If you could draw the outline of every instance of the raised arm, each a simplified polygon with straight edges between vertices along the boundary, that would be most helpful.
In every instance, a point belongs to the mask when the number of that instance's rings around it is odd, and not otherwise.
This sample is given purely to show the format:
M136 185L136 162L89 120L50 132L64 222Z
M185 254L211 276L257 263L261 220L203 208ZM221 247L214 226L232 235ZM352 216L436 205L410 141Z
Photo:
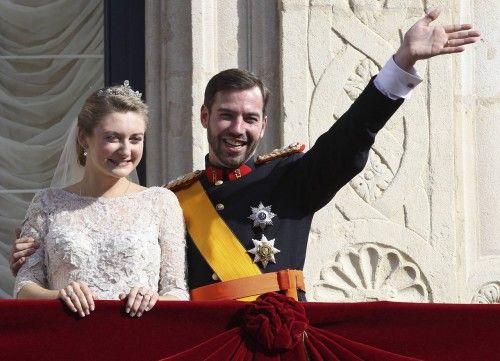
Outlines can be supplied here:
M381 129L411 91L421 80L413 67L418 60L444 54L458 53L464 50L464 46L475 42L480 34L468 24L437 26L430 25L439 16L440 11L436 9L430 12L412 26L405 35L402 43L393 58L368 85L352 105L329 130L320 136L312 148L298 162L280 187L283 191L297 196L299 204L303 205L305 209L311 212L318 210L331 200L336 193L340 189L365 167L369 152L377 133Z

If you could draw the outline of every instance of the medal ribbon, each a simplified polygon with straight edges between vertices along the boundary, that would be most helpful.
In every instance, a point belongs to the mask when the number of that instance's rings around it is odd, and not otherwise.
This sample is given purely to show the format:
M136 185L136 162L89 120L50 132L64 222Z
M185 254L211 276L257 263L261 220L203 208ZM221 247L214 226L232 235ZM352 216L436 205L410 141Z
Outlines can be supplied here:
M243 246L215 209L200 182L201 181L197 181L189 187L176 192L178 199L183 210L188 232L201 254L222 281L226 281L251 276L258 275L262 273L257 265L253 263Z

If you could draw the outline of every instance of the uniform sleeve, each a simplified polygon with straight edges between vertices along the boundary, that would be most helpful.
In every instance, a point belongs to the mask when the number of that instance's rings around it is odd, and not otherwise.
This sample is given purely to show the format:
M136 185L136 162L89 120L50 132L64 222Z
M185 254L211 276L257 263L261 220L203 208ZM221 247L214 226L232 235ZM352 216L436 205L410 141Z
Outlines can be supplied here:
M312 148L296 161L287 176L283 177L280 186L283 191L295 195L297 204L307 212L315 212L328 203L339 190L364 168L368 158L369 151L374 142L377 132L381 129L402 103L403 99L393 100L382 94L374 85L372 79L360 95L347 111L339 118L329 130L320 136Z
M40 245L33 255L29 256L20 269L16 277L14 288L14 298L16 298L20 290L29 283L34 283L44 288L48 288L46 267L44 260L45 252L44 248L45 244L45 237L47 233L47 213L44 204L44 198L43 193L37 193L33 199L28 209L22 228L21 237L31 237L36 240Z
M182 210L176 197L172 192L166 189L162 189L164 194L162 205L160 224L159 239L161 250L160 275L159 296L169 295L174 296L182 300L189 300L189 293L187 288L186 275L186 254L185 225Z

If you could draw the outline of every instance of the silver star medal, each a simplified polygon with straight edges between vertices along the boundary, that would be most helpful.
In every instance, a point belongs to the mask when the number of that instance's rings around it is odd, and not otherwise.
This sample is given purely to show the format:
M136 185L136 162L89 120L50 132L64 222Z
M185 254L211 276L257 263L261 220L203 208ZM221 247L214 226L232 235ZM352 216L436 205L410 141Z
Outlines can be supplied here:
M276 239L267 240L266 236L263 234L261 240L252 239L255 247L247 251L248 252L254 254L255 256L253 261L254 263L261 262L264 268L267 266L268 262L276 263L275 256L273 256L281 251L273 246Z
M253 220L253 227L259 226L262 230L268 225L273 225L272 218L276 216L271 210L271 206L264 206L261 201L258 207L251 207L252 214L247 218Z

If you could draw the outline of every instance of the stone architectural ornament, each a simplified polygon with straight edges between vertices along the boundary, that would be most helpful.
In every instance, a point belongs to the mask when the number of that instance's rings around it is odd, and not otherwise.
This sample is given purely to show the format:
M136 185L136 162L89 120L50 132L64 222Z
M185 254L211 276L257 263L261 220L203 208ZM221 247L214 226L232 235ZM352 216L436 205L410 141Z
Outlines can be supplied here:
M401 145L391 140L398 137L392 136L390 132L383 130L379 135L379 142L370 150L368 162L364 170L350 181L352 188L363 200L369 204L382 197L383 193L388 189L400 165L401 158L403 154ZM349 77L344 87L344 91L353 102L359 96L370 80L374 76L379 72L379 68L370 58L365 58L359 62L353 73ZM397 119L397 123L402 123L402 119ZM383 146L378 146L383 143Z
M351 9L358 19L360 19L364 24L369 26L374 25L381 16L383 11L386 0L349 0L349 5Z
M394 176L394 174L384 161L384 159L372 149L369 154L369 158L367 164L362 172L352 179L349 183L357 194L366 202L370 204L382 197L383 193L387 190Z
M381 70L370 58L366 58L361 60L357 66L354 71L349 77L344 87L344 90L348 96L352 101L356 100L364 89L372 77L373 77Z
M471 303L482 304L500 304L500 282L493 282L485 285L480 288L477 293L473 298Z
M314 299L318 301L339 302L384 301L421 302L432 302L430 288L418 266L407 256L394 248L372 243L368 243L341 250L335 254L332 261L328 263L322 268L319 281L314 284Z

